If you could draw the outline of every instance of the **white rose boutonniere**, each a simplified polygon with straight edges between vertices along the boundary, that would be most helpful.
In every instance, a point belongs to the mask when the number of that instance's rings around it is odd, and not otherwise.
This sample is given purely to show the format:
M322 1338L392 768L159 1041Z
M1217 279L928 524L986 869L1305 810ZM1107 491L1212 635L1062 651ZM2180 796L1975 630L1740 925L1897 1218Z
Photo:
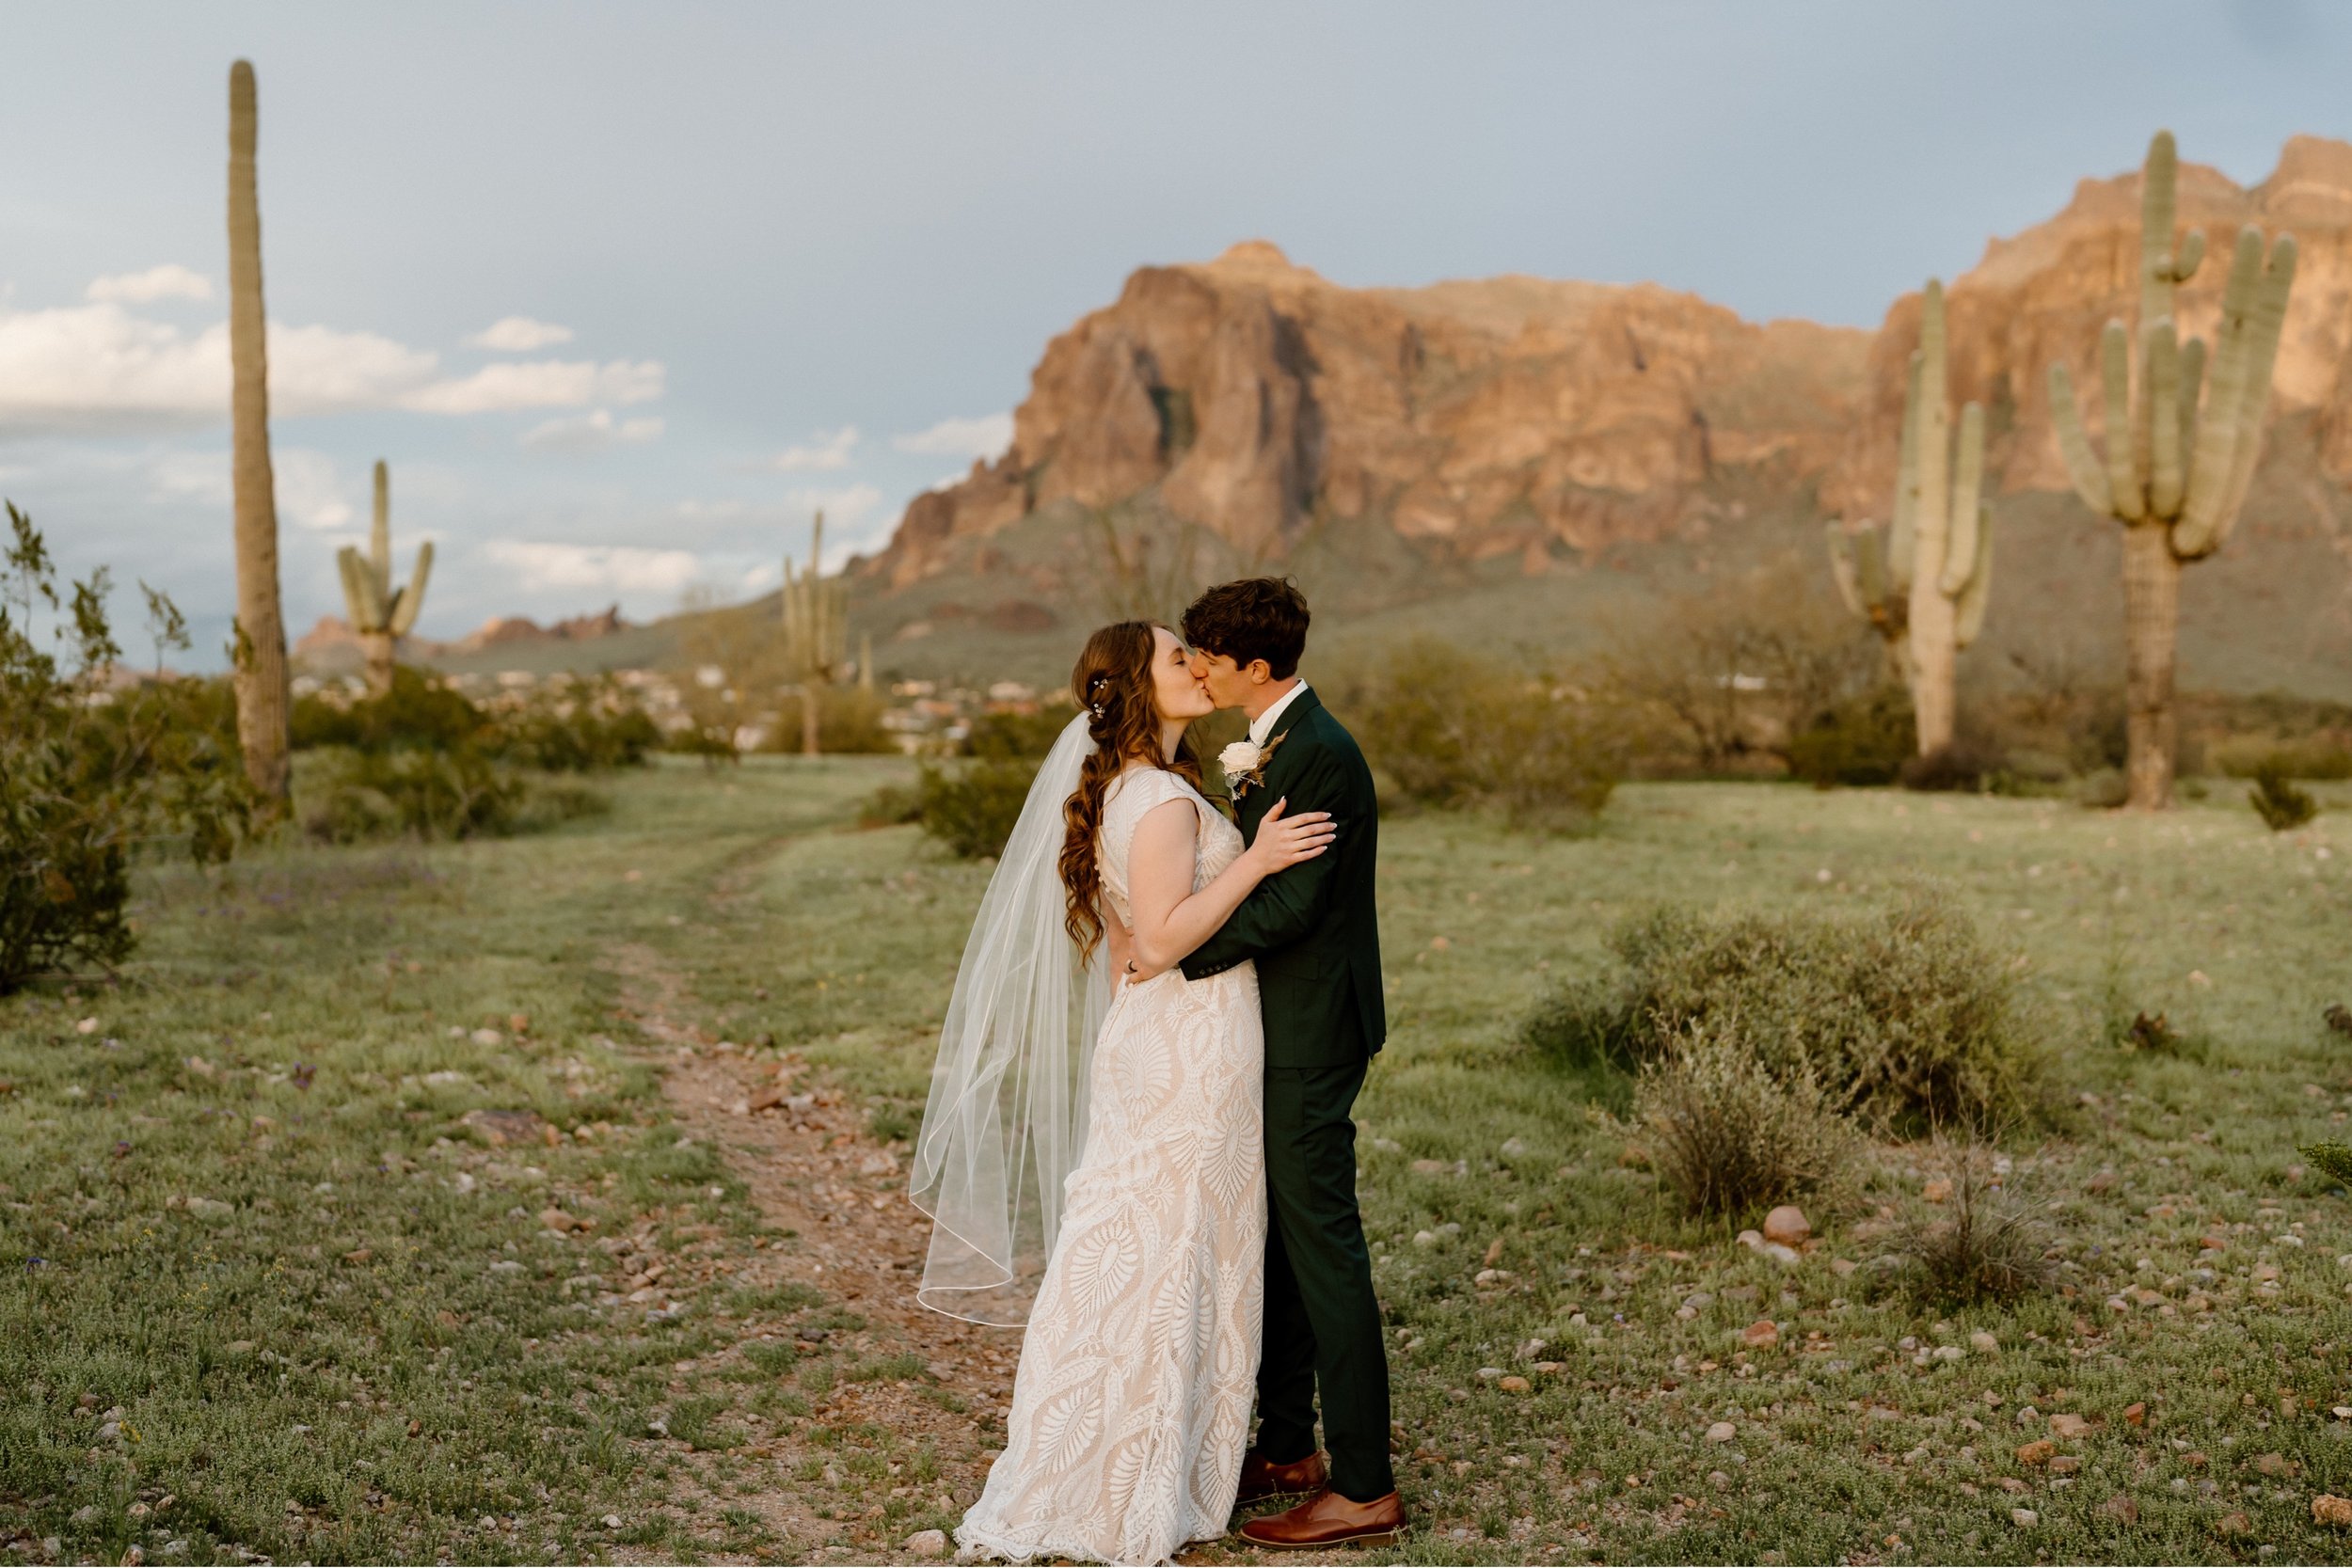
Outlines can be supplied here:
M1263 747L1246 738L1228 744L1219 752L1218 762L1236 801L1250 788L1263 784L1263 770L1286 735L1276 736Z

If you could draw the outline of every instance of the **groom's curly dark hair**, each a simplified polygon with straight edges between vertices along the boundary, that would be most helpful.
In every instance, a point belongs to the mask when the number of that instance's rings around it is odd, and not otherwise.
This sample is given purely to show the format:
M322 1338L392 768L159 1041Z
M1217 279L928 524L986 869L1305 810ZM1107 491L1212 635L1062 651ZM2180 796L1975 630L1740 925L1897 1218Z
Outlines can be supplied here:
M1279 680L1294 675L1303 653L1311 617L1307 601L1289 578L1254 578L1220 584L1202 593L1183 614L1183 634L1189 646L1212 656L1229 656L1242 668L1262 657L1272 678Z

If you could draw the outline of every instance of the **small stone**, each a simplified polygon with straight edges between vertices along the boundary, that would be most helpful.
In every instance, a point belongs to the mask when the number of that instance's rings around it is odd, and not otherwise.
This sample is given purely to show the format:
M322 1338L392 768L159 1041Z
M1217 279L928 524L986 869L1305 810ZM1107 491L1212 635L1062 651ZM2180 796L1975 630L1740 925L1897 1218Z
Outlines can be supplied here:
M1979 1330L1972 1333L1969 1337L1970 1347L1979 1354L1998 1354L2001 1348L1997 1337L1989 1331Z
M2090 1420L2078 1415L2062 1413L2052 1416L2049 1419L2049 1429L2055 1436L2063 1439L2074 1439L2088 1434L2091 1429Z
M1832 1259L1830 1266L1833 1274L1841 1278L1850 1276L1854 1274L1859 1266L1855 1260L1840 1257Z
M2337 1527L2352 1527L2352 1499L2329 1494L2321 1494L2312 1500L2311 1511L2314 1523Z
M1421 1229L1416 1232L1412 1239L1414 1245L1422 1247L1433 1246L1438 1239L1435 1233L1427 1229Z
M1524 1393L1530 1391L1532 1386L1526 1377L1515 1375L1505 1375L1499 1380L1498 1387L1504 1392L1517 1393Z
M2298 1471L2301 1466L2287 1459L2281 1452L2273 1451L2263 1454L2252 1461L2252 1467L2258 1472L2268 1477L2291 1477Z
M1810 1223L1802 1209L1793 1205L1783 1205L1771 1210L1763 1222L1762 1234L1766 1241L1790 1247L1799 1247L1813 1235Z
M1432 1159L1422 1159L1412 1162L1410 1168L1414 1173L1423 1175L1439 1175L1448 1174L1452 1169L1451 1164L1443 1161Z
M1708 1427L1705 1434L1706 1441L1712 1444L1720 1444L1731 1441L1737 1434L1737 1428L1733 1423L1726 1421L1718 1421Z
M2054 1457L2049 1463L2049 1468L2052 1474L2060 1476L2073 1475L2080 1469L2081 1462L2078 1457L2068 1455Z
M2039 1514L2033 1510L2023 1508L2016 1508L2011 1511L2010 1516L2014 1525L2020 1528L2031 1528L2039 1524Z
M2122 1418L2127 1425L2137 1427L2145 1425L2147 1407L2144 1402L2136 1402L2126 1407L2122 1413Z
M2102 1504L2099 1512L2105 1515L2113 1518L2125 1525L2137 1525L2139 1517L2139 1510L2136 1500L2123 1494L2118 1494Z
M560 1233L568 1232L581 1227L581 1221L559 1208L550 1207L540 1212L538 1218L544 1227Z
M1492 1382L1498 1380L1504 1376L1503 1369L1493 1367L1483 1367L1477 1370L1476 1376L1480 1381Z
M486 1027L472 1030L469 1037L470 1043L478 1046L494 1047L502 1043L503 1037L500 1031Z
M2056 1452L2056 1444L2046 1439L2038 1439L2018 1447L2014 1452L2020 1464L2029 1466L2039 1466L2046 1464Z
M1722 1470L1709 1471L1707 1479L1709 1484L1719 1490L1727 1489L1730 1484L1730 1476Z
M1740 1331L1740 1340L1751 1349L1769 1349L1776 1347L1780 1341L1780 1333L1776 1324L1770 1320L1760 1320Z
M908 1537L904 1544L907 1551L920 1557L934 1558L945 1556L947 1549L947 1538L944 1531L934 1528L915 1532Z
M1922 1197L1931 1204L1942 1204L1949 1201L1953 1191L1953 1183L1949 1179L1936 1178L1927 1181L1922 1190Z
M1515 1137L1507 1140L1501 1146L1500 1152L1504 1159L1514 1159L1524 1156L1528 1151L1528 1147L1522 1138Z
M2216 1523L2215 1528L2217 1533L2226 1537L2241 1537L2251 1533L2252 1524L2249 1516L2245 1512L2232 1512L2221 1516Z
M612 1513L607 1513L600 1521L604 1528L611 1529L617 1529L621 1528L623 1521L619 1515Z
M77 1032L84 1035L95 1034L99 1027L99 1020L94 1017L87 1017L77 1022L75 1027Z

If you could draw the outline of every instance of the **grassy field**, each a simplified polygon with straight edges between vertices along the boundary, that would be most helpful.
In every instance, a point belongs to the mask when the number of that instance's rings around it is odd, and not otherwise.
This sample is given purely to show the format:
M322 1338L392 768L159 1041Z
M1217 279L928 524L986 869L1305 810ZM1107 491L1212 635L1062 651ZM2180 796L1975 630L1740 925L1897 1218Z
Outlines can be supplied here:
M1384 829L1383 909L1394 1032L1363 1096L1364 1205L1392 1331L1403 1482L1415 1525L1401 1561L2340 1559L2352 1535L2313 1522L2314 1496L2352 1494L2352 1203L2300 1173L2296 1142L2345 1133L2352 1049L2319 1015L2352 993L2352 840L2340 815L2275 837L2228 791L2159 821L2043 803L1718 784L1627 787L1592 839L1539 841L1454 817L1398 820ZM669 765L613 784L613 813L525 841L424 848L271 850L214 881L172 870L143 882L141 955L119 979L54 985L0 1006L0 1545L20 1559L204 1560L893 1560L913 1531L953 1525L995 1442L1015 1342L906 1309L921 1228L896 1196L946 990L986 868L945 861L910 830L856 831L854 803L903 764L783 761L714 773ZM1857 1205L1812 1215L1825 1245L1787 1270L1678 1215L1627 1153L1622 1081L1553 1069L1516 1042L1515 1022L1551 983L1596 968L1612 920L1661 895L1735 907L1843 903L1920 873L1947 881L2013 957L2054 1061L2051 1115L2010 1139L2016 1180L2056 1205L2065 1288L2012 1310L1939 1311L1873 1281L1885 1219L1918 1203L1917 1150L1881 1148ZM2157 1055L2111 1045L2115 1022L2164 1011L2185 1043Z

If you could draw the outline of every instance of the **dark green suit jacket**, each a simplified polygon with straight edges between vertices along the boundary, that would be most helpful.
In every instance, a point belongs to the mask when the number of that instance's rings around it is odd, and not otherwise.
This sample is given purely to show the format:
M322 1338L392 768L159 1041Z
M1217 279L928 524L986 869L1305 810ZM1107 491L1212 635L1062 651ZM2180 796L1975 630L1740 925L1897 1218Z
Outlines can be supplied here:
M1327 1068L1353 1064L1378 1051L1385 1040L1385 1012L1375 896L1377 831L1375 789L1368 767L1352 737L1323 706L1311 687L1290 702L1268 738L1281 737L1264 769L1264 784L1248 787L1235 801L1244 838L1253 841L1263 817L1278 800L1287 800L1286 817L1316 810L1330 812L1340 832L1328 851L1261 881L1221 928L1181 963L1187 979L1200 979L1255 958L1262 994L1266 1066L1271 1069Z

